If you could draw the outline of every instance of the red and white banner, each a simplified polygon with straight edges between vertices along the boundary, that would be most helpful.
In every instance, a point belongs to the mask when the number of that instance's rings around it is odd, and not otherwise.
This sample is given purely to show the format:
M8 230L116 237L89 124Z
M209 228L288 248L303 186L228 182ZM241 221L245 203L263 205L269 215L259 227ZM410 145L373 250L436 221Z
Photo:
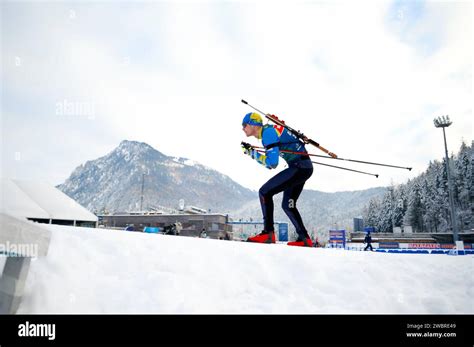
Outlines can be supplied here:
M408 248L413 248L430 249L435 249L440 248L440 244L434 243L410 243L408 246Z

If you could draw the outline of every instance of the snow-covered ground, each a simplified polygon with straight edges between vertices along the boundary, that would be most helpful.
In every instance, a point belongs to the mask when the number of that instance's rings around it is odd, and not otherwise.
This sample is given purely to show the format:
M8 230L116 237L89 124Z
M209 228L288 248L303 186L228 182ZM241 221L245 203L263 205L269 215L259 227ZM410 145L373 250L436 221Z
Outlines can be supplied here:
M267 245L98 229L76 228L52 225L43 225L53 233L48 257L33 260L19 313L263 313L440 313L473 313L474 283L473 256L388 254L325 249L290 247L283 244Z

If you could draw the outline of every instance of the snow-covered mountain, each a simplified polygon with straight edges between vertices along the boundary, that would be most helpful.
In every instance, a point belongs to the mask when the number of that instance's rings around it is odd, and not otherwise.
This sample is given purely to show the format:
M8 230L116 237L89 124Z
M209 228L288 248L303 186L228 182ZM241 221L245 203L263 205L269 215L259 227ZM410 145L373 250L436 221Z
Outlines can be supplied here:
M255 197L255 193L248 189L243 187L221 173L185 158L167 156L145 143L125 140L115 149L104 157L89 161L75 169L69 178L62 184L57 187L91 211L132 211L140 209L142 183L143 179L143 211L158 206L177 208L180 199L184 199L186 205L192 205L208 209L214 212L226 212L237 208Z

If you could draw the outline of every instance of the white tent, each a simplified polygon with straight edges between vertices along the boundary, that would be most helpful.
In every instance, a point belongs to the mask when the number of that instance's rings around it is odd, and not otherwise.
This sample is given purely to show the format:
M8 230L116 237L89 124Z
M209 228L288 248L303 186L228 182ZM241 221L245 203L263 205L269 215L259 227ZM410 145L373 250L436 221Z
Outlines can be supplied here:
M62 192L53 186L42 182L30 181L24 181L8 179L2 179L1 183L0 198L0 210L11 215L52 224L67 224L74 225L87 223L89 226L92 222L95 226L99 218Z

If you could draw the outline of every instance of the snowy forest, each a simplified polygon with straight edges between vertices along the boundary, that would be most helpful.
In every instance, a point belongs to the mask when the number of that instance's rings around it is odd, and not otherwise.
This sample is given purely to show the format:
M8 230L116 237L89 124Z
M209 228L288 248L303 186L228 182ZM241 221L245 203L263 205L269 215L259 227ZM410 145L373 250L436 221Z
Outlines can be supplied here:
M447 175L445 168L446 160L430 162L427 170L420 175L404 184L388 187L382 199L376 198L371 199L368 206L364 208L364 225L375 227L378 232L393 232L394 227L412 226L414 232L452 232L449 198L449 191ZM463 142L457 155L450 155L450 166L453 182L455 210L459 231L474 229L473 211L474 207L474 199L473 168L474 164L473 141L469 147Z

